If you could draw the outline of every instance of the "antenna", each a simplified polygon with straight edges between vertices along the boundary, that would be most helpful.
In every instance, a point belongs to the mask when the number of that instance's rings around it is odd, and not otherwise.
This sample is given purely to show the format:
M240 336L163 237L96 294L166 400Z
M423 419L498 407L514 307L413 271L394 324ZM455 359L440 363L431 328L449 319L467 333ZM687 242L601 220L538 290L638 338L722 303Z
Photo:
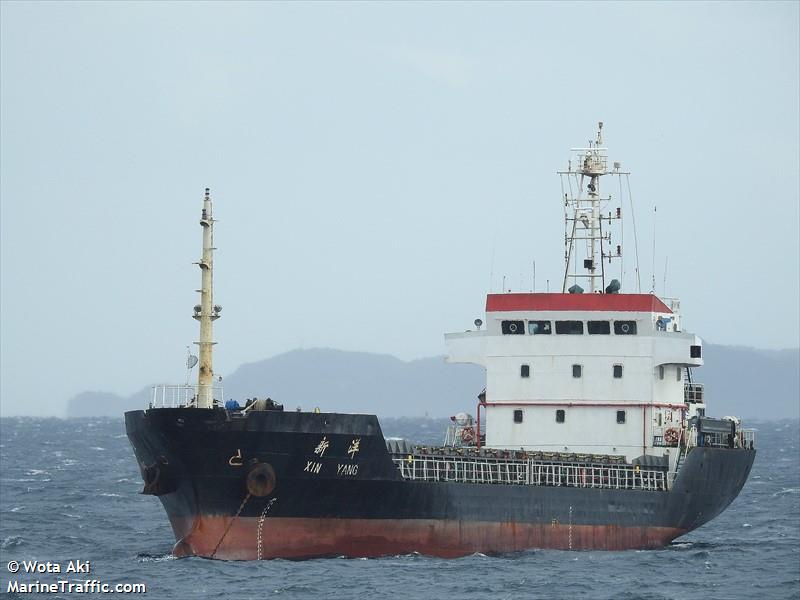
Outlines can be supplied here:
M489 293L493 293L493 275L495 260L496 242L497 236L497 232L495 231L492 244L492 251L490 269Z
M536 262L534 259L533 264L532 287L532 292L535 293L536 287Z
M634 207L629 179L629 174L626 174L626 181L630 205L633 228L635 255L636 265L635 269L637 281L637 287L638 293L641 293L641 271L638 250L638 240L635 215Z
M656 254L656 235L657 231L656 227L657 221L657 206L654 205L653 233L653 241L652 264L652 280L651 293L655 294L656 278L655 268Z

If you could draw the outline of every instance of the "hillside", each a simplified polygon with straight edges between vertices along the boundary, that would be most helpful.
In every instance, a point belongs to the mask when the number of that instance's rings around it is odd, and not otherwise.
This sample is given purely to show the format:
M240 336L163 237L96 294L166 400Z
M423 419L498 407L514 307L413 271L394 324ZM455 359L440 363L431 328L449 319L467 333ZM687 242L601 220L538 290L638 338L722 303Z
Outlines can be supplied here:
M241 366L224 380L226 398L271 397L291 410L299 406L306 410L318 407L323 411L373 413L383 417L447 416L460 411L474 412L477 394L484 388L485 375L482 368L474 365L449 365L440 356L405 362L392 356L327 349L309 349L293 351ZM708 344L704 348L706 366L695 371L695 380L706 384L710 413L719 416L731 414L768 419L800 416L800 353L796 350L771 351ZM71 417L94 416L119 416L126 410L147 407L149 388L144 389L128 397L95 391L82 393L69 400L67 415Z

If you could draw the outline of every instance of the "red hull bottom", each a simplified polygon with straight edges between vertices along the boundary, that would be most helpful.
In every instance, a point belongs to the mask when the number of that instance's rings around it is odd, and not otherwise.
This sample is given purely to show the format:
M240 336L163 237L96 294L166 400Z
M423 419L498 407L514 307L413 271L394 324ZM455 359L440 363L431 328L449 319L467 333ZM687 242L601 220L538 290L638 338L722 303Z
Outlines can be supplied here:
M534 548L584 550L617 550L659 548L687 531L681 529L665 527L626 527L611 525L573 525L555 522L548 524L410 519L406 520L360 519L266 518L259 528L259 518L203 516L194 519L170 519L178 541L172 552L177 556L200 556L231 560L253 560L273 558L299 559L325 556L374 557L418 552L427 555L450 558L468 555L473 553L498 554Z

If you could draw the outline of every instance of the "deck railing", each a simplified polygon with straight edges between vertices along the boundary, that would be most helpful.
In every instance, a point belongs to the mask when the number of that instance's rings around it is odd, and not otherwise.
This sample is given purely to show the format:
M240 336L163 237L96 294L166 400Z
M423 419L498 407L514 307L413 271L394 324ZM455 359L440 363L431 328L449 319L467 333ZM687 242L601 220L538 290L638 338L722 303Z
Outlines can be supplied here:
M415 454L402 457L394 455L393 460L403 478L408 480L468 483L577 487L609 489L628 489L662 491L667 490L667 473L665 469L648 468L626 464L608 464L552 463L530 460L526 461L487 459L472 457L422 455Z
M755 448L755 437L756 429L741 429L739 433L740 433L740 440L742 447L746 448L751 449Z
M161 384L152 386L152 394L150 404L150 408L172 408L187 407L192 405L197 397L197 390L198 386L193 384L179 384L175 385L165 384ZM221 402L224 397L224 391L222 386L212 386L213 396L215 402Z
M704 384L696 383L684 383L684 401L688 403L704 403Z

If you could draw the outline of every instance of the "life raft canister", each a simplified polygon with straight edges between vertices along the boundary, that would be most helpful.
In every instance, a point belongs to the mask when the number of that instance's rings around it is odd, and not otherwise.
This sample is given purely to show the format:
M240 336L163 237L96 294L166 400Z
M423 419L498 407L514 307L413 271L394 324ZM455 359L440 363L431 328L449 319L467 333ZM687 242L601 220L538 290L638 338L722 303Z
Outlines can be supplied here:
M276 475L272 466L267 463L255 463L248 471L246 478L247 491L253 496L258 497L263 497L268 495L274 490L276 483Z

